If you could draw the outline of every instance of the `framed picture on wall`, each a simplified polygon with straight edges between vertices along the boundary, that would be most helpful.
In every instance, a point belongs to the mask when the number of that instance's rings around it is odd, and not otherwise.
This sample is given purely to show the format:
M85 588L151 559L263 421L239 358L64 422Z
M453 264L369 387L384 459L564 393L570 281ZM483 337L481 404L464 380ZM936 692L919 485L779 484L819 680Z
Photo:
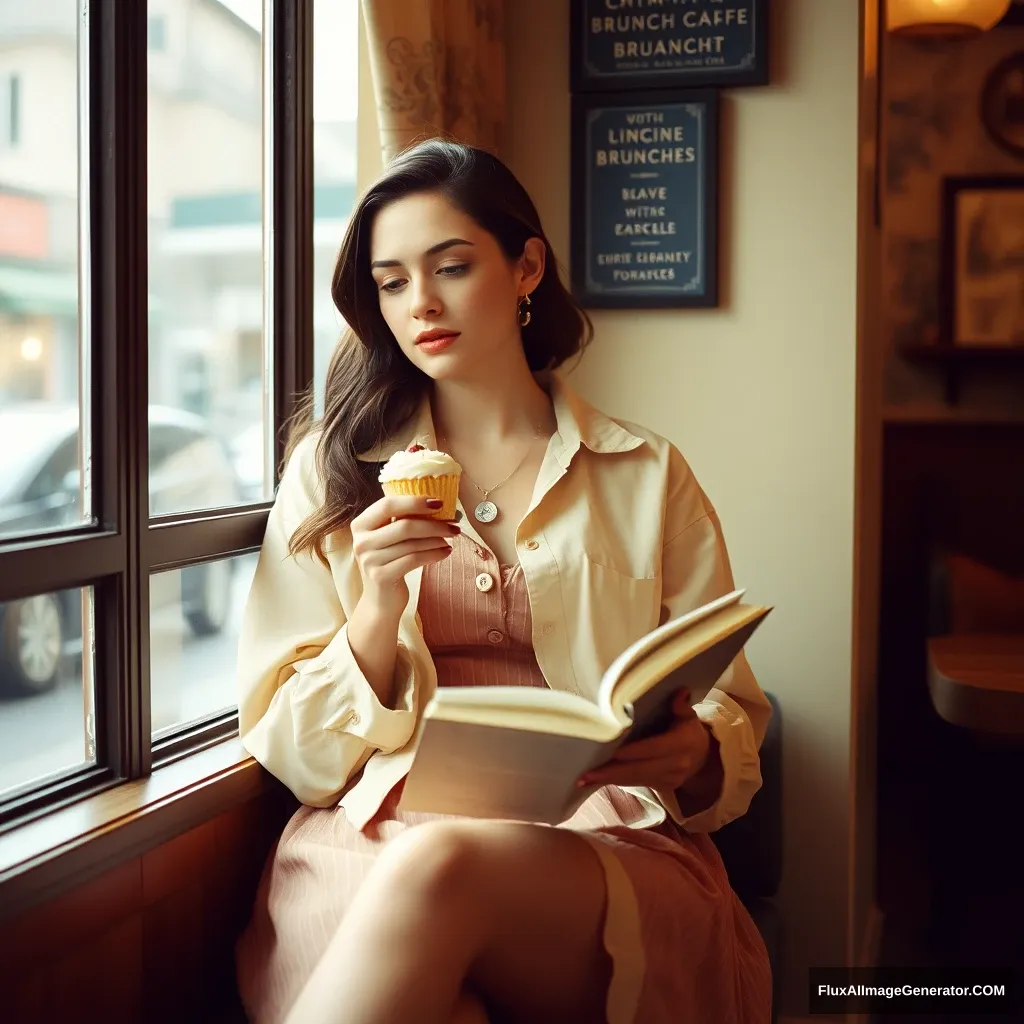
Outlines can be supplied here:
M980 99L980 119L990 139L1005 152L1018 159L1024 159L1024 51L1019 51L1006 57L992 69L985 80Z
M619 0L570 0L570 90L576 92L703 87L757 86L768 83L769 0Z
M570 236L571 277L574 294L586 308L620 308L713 307L718 305L718 94L714 91L660 91L609 95L585 94L572 97Z
M999 347L1024 346L1024 176L948 177L944 182L941 234L942 246L940 329L942 342L960 346Z

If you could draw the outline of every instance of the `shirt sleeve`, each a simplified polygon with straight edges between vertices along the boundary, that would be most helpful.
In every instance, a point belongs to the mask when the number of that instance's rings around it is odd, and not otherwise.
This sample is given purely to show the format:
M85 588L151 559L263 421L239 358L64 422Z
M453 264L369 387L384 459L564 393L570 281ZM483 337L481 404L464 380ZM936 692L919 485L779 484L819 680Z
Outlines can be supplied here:
M761 786L759 750L771 715L771 706L753 674L742 650L702 701L693 706L700 720L708 725L717 740L723 768L723 784L718 798L709 808L685 817L673 791L653 791L673 819L691 832L712 832L747 812L751 799ZM697 517L678 530L665 544L663 555L662 621L679 616L735 589L731 567L718 515L703 496L691 475L688 490L697 490L696 498L691 494L677 506L698 511Z
M395 708L384 707L360 669L349 646L346 617L331 569L314 556L289 554L289 540L300 523L315 507L314 440L306 439L292 455L269 518L240 633L238 665L240 735L245 748L305 804L327 807L337 802L346 783L376 750L390 752L407 744L415 726L412 664L406 648L400 643L395 673Z

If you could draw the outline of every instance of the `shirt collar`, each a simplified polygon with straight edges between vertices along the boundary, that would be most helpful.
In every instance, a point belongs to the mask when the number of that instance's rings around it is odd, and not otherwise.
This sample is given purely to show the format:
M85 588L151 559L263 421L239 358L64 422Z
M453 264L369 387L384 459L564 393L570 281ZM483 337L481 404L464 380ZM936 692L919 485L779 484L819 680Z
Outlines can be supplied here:
M644 443L643 439L633 434L625 427L589 404L555 372L543 372L536 375L538 382L551 396L561 448L557 455L565 466L582 445L594 453L605 454L630 451ZM424 398L416 413L394 436L358 455L359 461L384 463L391 455L415 442L429 448L436 448L437 443L428 396Z

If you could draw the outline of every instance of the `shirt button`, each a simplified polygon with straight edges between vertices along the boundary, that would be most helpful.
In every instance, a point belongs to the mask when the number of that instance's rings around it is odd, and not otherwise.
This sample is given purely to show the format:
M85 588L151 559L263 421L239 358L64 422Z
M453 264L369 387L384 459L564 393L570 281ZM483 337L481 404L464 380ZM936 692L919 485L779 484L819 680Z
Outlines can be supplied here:
M358 725L360 721L360 717L358 713L354 711L349 716L348 724L353 725Z
M543 624L541 631L543 635L549 635L553 632L554 628L553 624L549 622Z
M491 643L496 644L503 642L504 637L503 633L496 629L488 630L487 638Z
M492 589L494 581L491 575L484 573L480 573L476 578L475 583L479 591L486 593Z
M535 550L539 548L539 544L535 539L531 539L526 542L526 546L528 550Z

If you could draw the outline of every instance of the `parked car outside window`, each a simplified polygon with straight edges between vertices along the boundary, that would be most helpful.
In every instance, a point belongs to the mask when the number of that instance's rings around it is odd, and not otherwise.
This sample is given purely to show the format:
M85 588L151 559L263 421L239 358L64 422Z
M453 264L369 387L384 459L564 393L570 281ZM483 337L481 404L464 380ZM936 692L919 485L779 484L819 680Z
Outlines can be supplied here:
M75 528L83 523L80 492L78 407L44 402L31 402L0 409L0 438L16 442L0 444L0 537L42 533ZM198 416L161 406L149 407L150 460L150 514L235 505L241 500L241 488L229 453ZM8 695L25 696L47 691L57 683L65 660L82 656L81 591L73 589L0 604L0 690ZM151 576L151 607L154 612L179 608L194 636L216 635L224 628L230 613L235 560L227 559ZM159 718L160 694L152 694L154 726Z

